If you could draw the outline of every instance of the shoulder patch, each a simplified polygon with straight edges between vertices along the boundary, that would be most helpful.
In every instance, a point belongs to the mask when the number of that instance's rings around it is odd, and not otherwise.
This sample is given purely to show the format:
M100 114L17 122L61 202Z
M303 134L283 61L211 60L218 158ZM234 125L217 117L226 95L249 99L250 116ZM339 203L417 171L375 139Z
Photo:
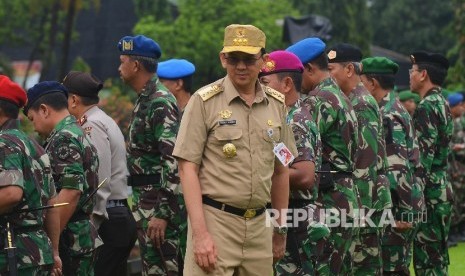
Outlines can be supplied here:
M221 92L223 92L223 88L221 85L217 84L209 86L208 86L199 90L197 93L199 94L203 101L207 101L207 100Z
M263 87L265 92L265 93L276 99L281 102L284 103L285 99L284 95L276 90L273 89L269 87L265 86Z

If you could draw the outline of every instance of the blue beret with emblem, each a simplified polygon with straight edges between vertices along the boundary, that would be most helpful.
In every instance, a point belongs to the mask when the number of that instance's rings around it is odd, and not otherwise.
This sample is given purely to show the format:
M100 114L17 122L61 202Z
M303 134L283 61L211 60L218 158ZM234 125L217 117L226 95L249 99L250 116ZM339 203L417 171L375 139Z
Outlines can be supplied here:
M118 43L118 48L122 55L130 55L141 56L158 59L161 55L161 49L159 45L153 40L143 35L138 35L133 37L131 36L126 36L121 39Z
M326 44L319 38L315 37L311 37L302 40L287 48L286 51L292 52L294 54L300 59L303 64L309 63L319 56L325 52Z
M166 79L179 79L190 76L190 75L194 74L195 70L195 65L190 62L184 59L169 59L171 60L163 61L158 64L157 74L159 78Z
M453 107L463 102L464 98L462 94L460 93L455 93L448 95L447 99L449 103L450 107Z
M55 81L45 81L39 83L35 85L27 91L27 96L28 100L26 105L24 108L24 112L26 115L28 111L31 106L41 97L47 94L53 93L56 92L60 92L64 94L67 99L68 97L68 91L66 87L60 83Z

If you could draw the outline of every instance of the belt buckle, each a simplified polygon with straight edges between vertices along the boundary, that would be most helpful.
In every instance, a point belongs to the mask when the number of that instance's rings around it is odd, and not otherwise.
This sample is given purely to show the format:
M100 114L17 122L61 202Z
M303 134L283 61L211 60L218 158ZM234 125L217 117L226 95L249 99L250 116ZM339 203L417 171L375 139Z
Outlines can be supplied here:
M244 218L246 219L250 219L256 216L256 210L254 209L247 209L245 213L244 214Z

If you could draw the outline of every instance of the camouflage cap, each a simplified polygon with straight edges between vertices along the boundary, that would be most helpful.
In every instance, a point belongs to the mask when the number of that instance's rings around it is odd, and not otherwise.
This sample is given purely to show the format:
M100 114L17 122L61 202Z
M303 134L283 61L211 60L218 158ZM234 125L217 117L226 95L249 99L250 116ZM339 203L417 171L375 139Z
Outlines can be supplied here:
M223 46L222 53L236 52L234 51L242 52L250 54L255 54L259 53L262 48L265 48L266 38L265 33L256 27L252 25L243 25L233 24L226 27L225 30Z

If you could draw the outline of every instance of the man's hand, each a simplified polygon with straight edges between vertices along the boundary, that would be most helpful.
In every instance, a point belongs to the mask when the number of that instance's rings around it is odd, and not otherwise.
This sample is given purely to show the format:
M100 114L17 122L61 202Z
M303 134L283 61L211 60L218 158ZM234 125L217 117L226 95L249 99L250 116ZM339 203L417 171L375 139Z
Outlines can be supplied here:
M275 263L284 257L284 256L286 249L286 235L282 235L277 233L273 233L272 243L273 247L272 246L273 256L273 263Z
M207 273L211 272L215 269L217 260L217 252L216 247L213 240L211 236L208 232L204 232L200 234L193 236L193 250L195 261L199 267Z
M405 232L413 228L413 224L408 222L400 221L395 221L395 231L401 233Z
M165 233L168 222L165 220L152 217L149 222L148 224L147 233L148 236L153 242L157 248L160 248L163 243L164 243Z
M62 262L60 257L59 256L58 252L54 253L53 255L54 259L54 264L51 273L52 276L61 276L62 274Z

